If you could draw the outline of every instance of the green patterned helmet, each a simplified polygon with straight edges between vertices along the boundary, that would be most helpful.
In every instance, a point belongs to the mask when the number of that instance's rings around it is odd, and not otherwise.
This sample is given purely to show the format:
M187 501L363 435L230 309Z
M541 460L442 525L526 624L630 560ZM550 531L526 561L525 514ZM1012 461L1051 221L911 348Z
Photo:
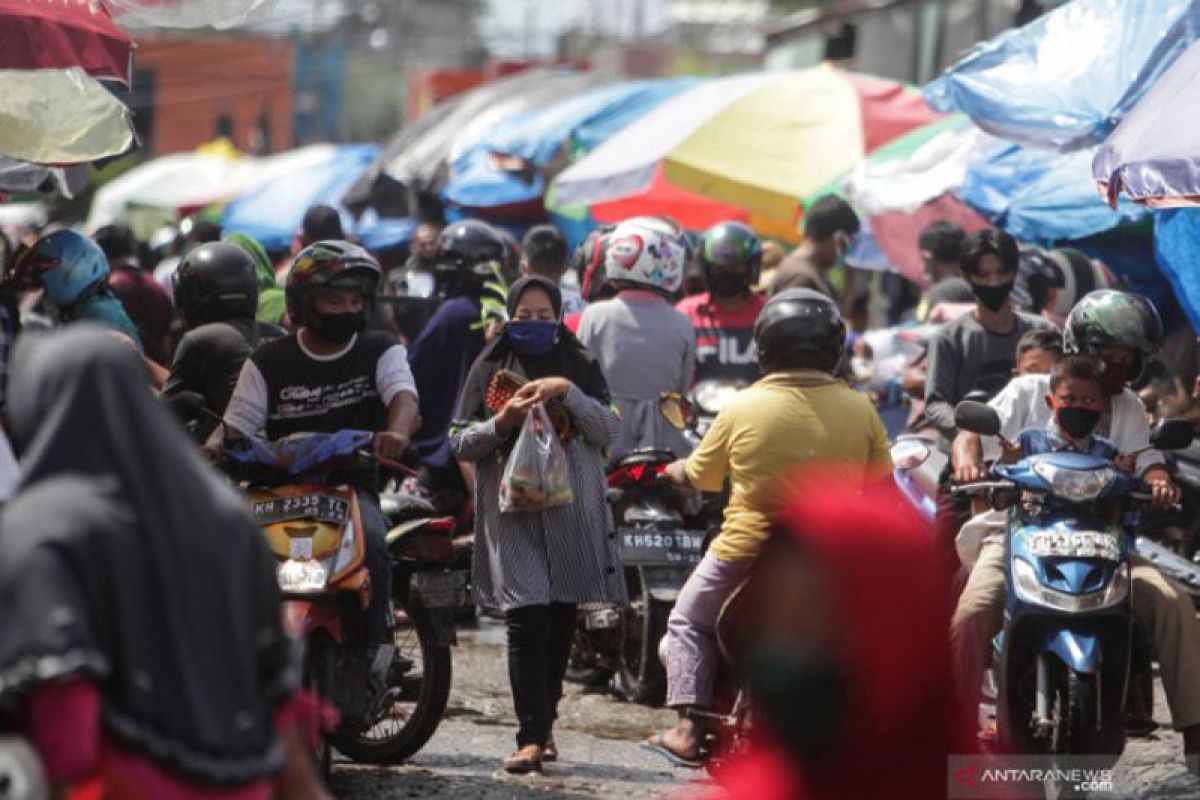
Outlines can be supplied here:
M314 243L303 249L294 259L288 273L285 289L288 312L294 326L305 325L314 289L347 289L358 290L366 297L373 296L380 280L381 270L375 258L362 247L341 240L327 240Z
M1158 312L1148 299L1138 294L1108 289L1089 292L1072 308L1066 320L1063 340L1064 352L1096 355L1100 348L1107 346L1124 346L1137 351L1140 362L1160 349L1163 339L1163 328Z

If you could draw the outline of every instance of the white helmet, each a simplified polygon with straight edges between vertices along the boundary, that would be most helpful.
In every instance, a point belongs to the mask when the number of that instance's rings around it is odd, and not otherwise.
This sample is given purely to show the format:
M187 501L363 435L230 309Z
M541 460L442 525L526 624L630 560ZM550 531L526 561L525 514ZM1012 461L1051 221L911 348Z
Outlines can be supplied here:
M610 233L605 264L606 280L620 284L638 284L670 294L680 289L687 260L687 247L679 230L665 220L652 217L635 217L622 222Z

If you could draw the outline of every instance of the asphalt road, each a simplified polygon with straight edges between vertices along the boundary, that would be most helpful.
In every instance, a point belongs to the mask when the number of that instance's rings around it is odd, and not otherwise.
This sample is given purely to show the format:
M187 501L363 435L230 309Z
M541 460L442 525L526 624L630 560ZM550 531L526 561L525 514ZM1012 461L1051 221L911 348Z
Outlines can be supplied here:
M503 627L486 621L478 630L463 631L454 654L454 683L447 717L426 747L407 764L386 768L355 765L342 760L336 763L331 787L339 798L454 798L462 800L508 800L516 798L619 798L623 800L654 798L712 798L715 792L703 777L692 771L677 769L637 746L648 734L671 724L673 713L622 702L604 694L588 693L570 684L561 706L556 735L561 761L547 766L543 776L510 777L500 770L500 761L514 749L516 724L508 688ZM1114 773L1115 792L1092 794L1097 798L1148 798L1152 800L1200 798L1200 780L1185 773L1179 736L1168 730L1166 701L1158 684L1154 713L1162 728L1148 738L1131 740Z

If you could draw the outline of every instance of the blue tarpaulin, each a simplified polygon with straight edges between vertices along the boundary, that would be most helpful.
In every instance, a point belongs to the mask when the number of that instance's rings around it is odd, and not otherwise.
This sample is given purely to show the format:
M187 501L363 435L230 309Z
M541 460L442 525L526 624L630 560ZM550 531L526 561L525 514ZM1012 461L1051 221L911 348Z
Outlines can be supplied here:
M1200 209L1188 209L1162 210L1154 215L1154 231L1156 259L1162 271L1170 282L1176 297L1194 327L1200 330Z
M1148 212L1127 200L1115 210L1109 208L1096 191L1090 170L1095 148L1065 154L1013 145L1005 145L991 151L968 166L959 197L996 225L1020 240L1033 243L1050 244L1089 237L1138 220Z
M1200 36L1200 0L1074 0L1017 29L1013 29L975 47L964 59L926 86L925 95L930 105L938 111L966 113L983 130L1015 142L1067 150L1098 144L1191 43Z
M504 119L479 140L466 146L459 158L452 164L451 173L442 194L449 203L474 209L495 208L540 202L545 192L547 166L567 153L586 152L665 100L697 83L696 77L626 82L594 89L582 95L541 108L516 114Z
M261 186L225 207L222 224L225 233L242 232L258 240L268 250L286 249L291 243L309 206L323 203L340 208L345 231L353 231L353 218L341 205L341 198L378 155L380 149L375 145L348 145L338 147L336 153L327 161L295 172Z

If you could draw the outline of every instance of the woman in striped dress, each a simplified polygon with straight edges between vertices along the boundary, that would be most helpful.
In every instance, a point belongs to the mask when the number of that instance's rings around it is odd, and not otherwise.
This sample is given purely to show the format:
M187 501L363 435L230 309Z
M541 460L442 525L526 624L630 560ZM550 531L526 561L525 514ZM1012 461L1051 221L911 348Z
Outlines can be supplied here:
M517 751L503 763L506 770L519 773L540 770L543 761L558 758L551 731L571 646L578 603L624 603L624 586L611 514L607 502L602 450L618 434L619 421L609 401L607 384L597 362L561 323L561 295L553 281L532 275L513 284L508 299L509 324L482 353L468 376L450 446L459 460L476 463L476 534L473 574L477 604L503 612L507 623L509 672L518 722ZM573 503L543 511L502 513L499 509L499 486L505 462L527 413L539 401L564 408L570 425L556 425L566 450ZM494 416L487 406L488 390L498 371L509 370L528 380Z

